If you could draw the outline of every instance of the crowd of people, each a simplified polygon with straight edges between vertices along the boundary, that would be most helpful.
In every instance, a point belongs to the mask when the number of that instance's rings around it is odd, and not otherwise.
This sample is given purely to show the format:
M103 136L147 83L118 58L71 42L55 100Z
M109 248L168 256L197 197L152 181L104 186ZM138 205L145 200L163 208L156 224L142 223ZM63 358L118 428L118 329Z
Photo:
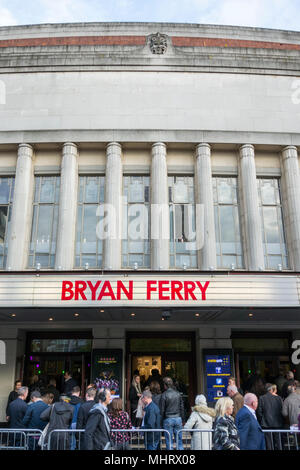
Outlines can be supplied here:
M250 450L281 449L283 444L280 434L271 437L268 433L263 433L263 429L281 430L287 428L300 426L300 385L290 370L280 384L262 383L260 375L252 376L248 390L238 389L234 377L229 377L227 395L217 400L214 407L209 407L205 395L197 395L191 413L187 416L182 396L175 381L168 377L162 378L155 368L147 382L142 385L140 377L136 370L129 392L130 414L124 410L123 399L112 396L109 389L97 389L95 384L91 384L86 388L85 399L81 398L81 391L75 380L66 371L63 394L59 393L53 380L42 390L38 388L38 381L34 380L30 388L22 385L22 381L16 381L14 390L9 395L6 413L9 427L13 429L40 429L44 436L44 444L47 445L51 431L55 430L79 429L85 431L79 446L78 435L70 435L66 445L66 435L57 433L53 435L51 441L51 448L55 449L116 450L130 450L131 434L116 430L144 430L144 442L146 450L159 450L161 443L161 431L146 431L165 429L165 442L167 450L173 450L178 430L198 430L202 432L191 432L191 449L196 450ZM29 449L38 449L41 442L33 435L29 440ZM183 450L182 433L178 433L177 450Z

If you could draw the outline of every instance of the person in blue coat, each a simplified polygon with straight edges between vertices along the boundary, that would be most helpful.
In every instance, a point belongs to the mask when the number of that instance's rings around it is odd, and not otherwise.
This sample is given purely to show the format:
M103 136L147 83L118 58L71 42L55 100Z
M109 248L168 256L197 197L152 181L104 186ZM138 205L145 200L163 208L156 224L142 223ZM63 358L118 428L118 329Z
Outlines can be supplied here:
M41 420L40 416L43 411L48 408L48 405L42 400L40 392L36 390L31 393L30 398L30 402L27 407L25 415L22 421L24 428L31 429L36 429L43 430L47 424L45 421ZM38 450L38 443L39 435L35 436L30 436L28 442L29 446L29 450Z
M247 393L244 397L244 405L238 412L236 416L235 423L237 427L239 433L240 441L240 450L266 450L265 442L264 434L260 425L257 419L255 411L256 411L258 404L258 400L256 395L251 393Z
M145 412L143 423L141 429L160 429L161 422L161 418L160 411L158 407L152 400L152 393L147 390L142 393L142 400L145 406L144 410ZM157 450L159 446L160 440L160 432L152 432L154 433L146 432L145 435L145 440L146 450Z

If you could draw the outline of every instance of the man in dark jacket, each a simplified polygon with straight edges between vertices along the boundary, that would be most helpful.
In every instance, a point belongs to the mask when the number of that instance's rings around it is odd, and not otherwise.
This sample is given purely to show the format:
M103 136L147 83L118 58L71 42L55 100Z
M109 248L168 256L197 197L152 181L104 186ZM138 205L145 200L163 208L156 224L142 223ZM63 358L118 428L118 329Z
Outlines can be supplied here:
M142 400L145 406L144 410L145 412L144 418L143 425L141 429L159 429L161 421L160 411L158 407L152 400L152 394L149 390L142 392ZM145 435L145 442L146 450L157 450L159 445L160 439L160 433L158 432L151 433L147 432Z
M110 422L109 418L107 414L107 407L110 402L111 398L110 389L104 389L99 392L99 403L95 404L90 411L88 415L88 418L85 429L84 446L86 450L106 450L111 448L110 427Z
M77 419L79 410L82 404L84 403L80 396L81 391L79 386L74 386L76 387L73 387L71 396L70 403L74 408L72 421L71 425L71 429L76 429ZM76 446L76 437L78 440L78 433L74 433L73 435L72 433L71 444L71 450L75 450Z
M292 371L288 371L286 375L286 380L282 386L281 395L284 401L288 396L291 390L291 388L294 384L295 379L294 378L294 374Z
M164 385L165 391L162 395L160 403L160 409L161 415L163 422L163 428L169 432L171 437L171 443L167 432L165 435L167 450L172 450L173 446L173 432L176 440L177 431L181 430L183 425L184 417L184 406L182 398L179 392L175 390L172 379L167 376L164 380ZM178 444L178 450L183 450L182 439L181 433L179 433Z
M16 380L14 390L9 393L7 405L6 410L6 416L8 416L8 409L11 402L18 398L18 390L22 387L22 383L20 380Z
M27 407L26 413L23 419L23 427L30 429L38 429L43 430L46 425L45 421L41 420L40 416L43 411L48 408L48 405L41 399L41 395L39 391L33 391L30 396L30 402ZM39 436L35 437L33 436L29 438L28 442L29 446L29 450L38 450L38 442Z
M77 382L73 379L69 371L65 371L64 376L65 381L64 383L64 387L63 394L69 396L71 395L73 387L77 386Z
M267 393L259 398L258 407L256 412L258 420L261 425L263 429L283 429L284 422L282 414L282 407L283 403L281 398L277 394L277 386L272 384L267 384ZM266 433L265 436L266 440L266 444L267 450L282 450L279 433L273 433L272 437L270 433Z
M8 408L8 414L7 412L9 423L9 427L12 429L24 429L23 423L23 419L26 413L27 408L26 399L28 395L28 387L19 387L18 392L18 398L11 402Z
M86 423L88 418L88 414L91 409L95 404L96 389L92 388L88 388L86 392L85 397L86 401L81 405L78 411L76 428L79 429L85 429Z
M47 444L51 431L56 430L65 430L69 429L72 421L73 413L73 407L67 402L71 399L64 395L61 395L59 403L55 403L42 412L40 416L41 419L49 422L49 426L47 432L44 443ZM63 433L54 433L51 438L50 447L51 450L69 450L70 446L69 434Z
M27 408L26 399L28 395L28 387L19 387L18 392L18 397L9 404L7 412L7 421L9 421L9 425L10 429L24 429L23 422L22 422L24 417L26 413ZM23 435L17 433L14 435L10 434L9 441L9 445L13 447L17 447L25 445Z

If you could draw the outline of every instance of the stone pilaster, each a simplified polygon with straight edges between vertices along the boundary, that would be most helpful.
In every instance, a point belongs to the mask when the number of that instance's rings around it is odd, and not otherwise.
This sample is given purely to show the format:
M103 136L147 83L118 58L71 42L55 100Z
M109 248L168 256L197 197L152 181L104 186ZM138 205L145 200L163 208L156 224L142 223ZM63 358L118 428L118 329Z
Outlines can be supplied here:
M211 149L209 144L201 143L196 148L195 171L195 202L203 209L204 215L203 217L204 227L197 227L197 235L199 241L200 235L198 229L202 229L204 233L202 235L203 243L203 247L198 250L198 267L202 270L208 270L212 268L217 269L216 244L214 217L213 190L212 182L211 159Z
M282 174L284 190L285 208L287 212L285 219L285 228L288 235L290 260L291 266L295 271L300 271L300 184L299 169L297 148L293 146L287 146L282 151Z
M170 226L169 206L168 187L168 179L166 155L166 145L163 143L154 143L152 146L151 182L151 270L169 269L169 248Z
M7 263L6 267L14 271L23 270L28 266L28 254L30 239L32 220L33 195L34 181L33 156L33 148L27 144L19 144L18 153L12 209L12 214L10 234L8 244L8 250Z
M261 221L259 211L259 207L257 185L256 177L255 156L254 145L246 144L240 147L240 180L241 202L241 209L244 232L244 252L247 270L256 271L265 268L264 258L263 243L261 229Z
M60 192L59 214L57 238L57 245L55 263L55 269L71 270L74 266L76 227L77 202L78 182L78 151L77 146L73 143L65 143L63 146L62 154Z
M109 230L110 234L104 241L103 250L104 248L103 267L107 270L117 270L121 269L122 237L122 162L122 149L120 144L115 142L107 144L106 155L106 166L105 189L105 203L108 207L109 211L108 222L109 220Z

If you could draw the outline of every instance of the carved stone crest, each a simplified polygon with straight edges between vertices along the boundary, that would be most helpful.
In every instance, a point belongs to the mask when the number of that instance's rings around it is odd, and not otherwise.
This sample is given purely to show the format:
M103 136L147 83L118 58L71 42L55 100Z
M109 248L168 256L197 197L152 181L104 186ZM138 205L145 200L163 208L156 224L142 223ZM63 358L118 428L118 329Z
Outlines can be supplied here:
M163 54L166 52L167 48L167 35L159 33L154 34L150 35L150 49L153 54Z

